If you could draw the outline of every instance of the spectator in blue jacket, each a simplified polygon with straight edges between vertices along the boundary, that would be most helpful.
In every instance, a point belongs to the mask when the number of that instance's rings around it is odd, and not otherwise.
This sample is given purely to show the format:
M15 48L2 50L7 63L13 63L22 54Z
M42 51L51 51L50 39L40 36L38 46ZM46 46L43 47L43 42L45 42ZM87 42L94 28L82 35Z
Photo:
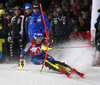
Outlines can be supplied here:
M32 16L29 20L28 32L29 34L30 41L34 39L33 34L35 33L33 32L40 31L44 34L44 37L46 35L45 28L42 16L40 8L38 4L34 4L36 5L33 5L33 11ZM46 15L44 15L45 20L47 29L48 31L51 27L50 26L50 24Z

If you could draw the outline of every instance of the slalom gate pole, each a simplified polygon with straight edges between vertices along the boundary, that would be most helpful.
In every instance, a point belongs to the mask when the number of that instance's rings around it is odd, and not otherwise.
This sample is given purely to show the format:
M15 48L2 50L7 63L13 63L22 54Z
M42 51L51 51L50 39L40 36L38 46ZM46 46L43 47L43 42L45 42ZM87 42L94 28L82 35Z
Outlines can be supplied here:
M62 49L73 48L87 48L92 46L77 46L75 47L55 47L51 49Z
M41 11L44 24L45 28L46 35L47 47L45 58L42 66L40 72L42 72L43 68L44 67L47 56L48 52L48 36L46 24L44 16L42 6L40 2L40 7Z

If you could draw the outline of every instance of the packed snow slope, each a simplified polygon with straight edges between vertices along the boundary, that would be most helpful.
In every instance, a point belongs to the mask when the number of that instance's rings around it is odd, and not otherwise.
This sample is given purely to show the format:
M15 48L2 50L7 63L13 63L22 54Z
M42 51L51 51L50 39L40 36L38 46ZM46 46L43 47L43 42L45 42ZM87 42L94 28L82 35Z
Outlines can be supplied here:
M77 69L79 71L85 74L85 79L80 78L78 75L74 74L71 75L71 78L67 78L67 76L58 72L51 70L47 69L49 68L44 67L42 72L40 74L41 65L33 65L32 63L26 62L26 63L23 69L15 68L11 68L12 66L16 66L17 64L18 63L6 64L8 63L0 64L0 85L100 85L100 68L98 67L92 67L93 58L94 52L94 48L90 48L92 47L88 48L77 48L61 49L55 49L51 51L49 51L50 56L51 55L57 60L64 62L68 64L72 67ZM89 44L80 42L73 42L71 43L66 43L58 45L59 46L63 46L68 47L73 46L71 47L78 46L85 46Z

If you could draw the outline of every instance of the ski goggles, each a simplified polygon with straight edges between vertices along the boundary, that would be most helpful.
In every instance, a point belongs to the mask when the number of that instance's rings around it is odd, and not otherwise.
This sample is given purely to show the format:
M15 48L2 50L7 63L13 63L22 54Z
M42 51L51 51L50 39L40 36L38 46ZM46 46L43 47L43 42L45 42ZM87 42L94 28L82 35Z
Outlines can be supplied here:
M42 41L44 39L42 38L37 38L34 40L38 41Z

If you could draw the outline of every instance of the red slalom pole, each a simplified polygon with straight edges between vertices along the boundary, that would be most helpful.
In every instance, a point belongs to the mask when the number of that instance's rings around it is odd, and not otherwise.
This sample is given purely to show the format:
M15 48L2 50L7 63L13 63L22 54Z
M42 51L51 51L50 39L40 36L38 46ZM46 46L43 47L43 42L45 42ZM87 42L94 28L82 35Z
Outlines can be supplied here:
M43 68L44 67L47 56L48 52L48 36L46 24L44 16L42 6L40 2L40 7L41 11L44 24L46 33L46 37L47 43L47 48L45 58L42 66L40 72L42 72Z

